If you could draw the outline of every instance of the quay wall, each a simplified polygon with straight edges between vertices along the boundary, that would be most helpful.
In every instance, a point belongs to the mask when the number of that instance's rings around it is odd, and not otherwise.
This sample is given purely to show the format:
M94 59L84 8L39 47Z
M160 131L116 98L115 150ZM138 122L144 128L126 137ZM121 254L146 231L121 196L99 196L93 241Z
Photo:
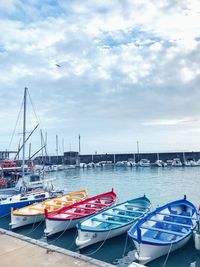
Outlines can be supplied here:
M140 160L142 159L146 159L150 160L151 163L153 163L157 160L158 154L158 153L141 153L137 154L131 153L122 153L114 154L110 153L98 154L84 154L79 155L79 153L70 151L71 152L65 152L64 155L54 156L49 156L45 158L39 157L35 158L35 163L40 163L44 162L47 164L59 164L63 163L68 164L75 164L78 162L87 163L92 162L97 163L101 161L111 161L114 163L118 161L128 161L135 159L136 163ZM168 160L173 160L174 158L178 158L183 162L185 157L185 160L190 159L199 160L200 158L200 152L161 152L163 153L159 153L159 160L160 159L166 162Z

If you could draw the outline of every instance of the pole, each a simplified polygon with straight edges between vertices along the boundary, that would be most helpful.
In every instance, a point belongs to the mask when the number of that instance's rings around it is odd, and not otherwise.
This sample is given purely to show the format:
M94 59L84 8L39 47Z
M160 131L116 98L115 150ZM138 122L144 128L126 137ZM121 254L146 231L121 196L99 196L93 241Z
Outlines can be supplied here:
M139 141L137 141L137 151L138 163L139 161L139 152L140 154L139 147Z
M24 173L25 167L24 169L25 161L25 148L26 132L26 103L27 93L27 89L25 86L24 93L24 107L23 122L23 155L22 170L22 175L23 173L22 177L24 177Z

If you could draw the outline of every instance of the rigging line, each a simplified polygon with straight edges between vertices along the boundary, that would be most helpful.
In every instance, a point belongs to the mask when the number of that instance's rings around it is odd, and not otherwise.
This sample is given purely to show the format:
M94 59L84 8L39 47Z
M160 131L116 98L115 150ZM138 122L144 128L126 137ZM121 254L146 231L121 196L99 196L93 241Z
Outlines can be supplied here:
M29 90L27 90L30 102L33 109L34 114L39 125L39 128L42 132L41 126L40 128L41 123L38 116L37 117L36 109L33 103L31 96L29 92Z
M15 124L14 130L11 137L10 144L9 142L8 150L10 150L10 147L13 140L14 136L16 132L16 128L18 124L21 112L22 112L23 103L23 99L21 105L18 115L17 120Z
M31 96L29 92L29 90L27 91L28 93L29 99L32 107L33 109L33 111L39 125L39 128L41 131L42 132L42 128L40 127L41 123L36 113L36 109L33 103ZM42 142L47 145L45 142L44 138L43 133L42 134ZM45 150L46 156L48 154L47 151L47 149L45 145Z

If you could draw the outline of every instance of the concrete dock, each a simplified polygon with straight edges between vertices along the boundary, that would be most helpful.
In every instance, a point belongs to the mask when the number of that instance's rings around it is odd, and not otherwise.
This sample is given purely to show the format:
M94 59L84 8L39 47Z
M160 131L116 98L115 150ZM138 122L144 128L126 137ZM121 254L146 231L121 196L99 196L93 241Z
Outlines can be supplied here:
M113 265L79 254L68 250L51 245L48 245L47 243L24 236L2 229L0 229L0 266L5 267L15 266L16 267L53 267L57 266L62 267L72 267L76 266L85 267L97 267L95 266L104 267L112 267Z

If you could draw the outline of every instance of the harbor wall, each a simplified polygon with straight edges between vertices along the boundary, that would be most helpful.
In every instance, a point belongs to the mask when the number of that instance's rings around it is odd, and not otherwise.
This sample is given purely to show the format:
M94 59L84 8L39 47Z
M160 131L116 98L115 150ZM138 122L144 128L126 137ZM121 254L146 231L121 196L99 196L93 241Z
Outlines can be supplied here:
M173 160L175 158L179 158L183 163L185 157L185 160L191 159L198 160L200 159L200 152L164 152L157 154L159 153L140 153L136 154L132 153L119 153L115 154L111 153L97 154L91 154L79 155L79 153L74 151L69 151L71 152L65 152L64 155L43 157L45 158L39 157L35 158L34 162L40 164L38 163L55 164L62 164L62 163L70 165L72 164L83 163L87 163L92 162L97 163L101 161L112 161L112 163L114 163L118 161L130 161L135 159L136 163L142 159L146 159L150 160L151 163L154 163L157 159L159 154L159 159L165 161L169 160Z

